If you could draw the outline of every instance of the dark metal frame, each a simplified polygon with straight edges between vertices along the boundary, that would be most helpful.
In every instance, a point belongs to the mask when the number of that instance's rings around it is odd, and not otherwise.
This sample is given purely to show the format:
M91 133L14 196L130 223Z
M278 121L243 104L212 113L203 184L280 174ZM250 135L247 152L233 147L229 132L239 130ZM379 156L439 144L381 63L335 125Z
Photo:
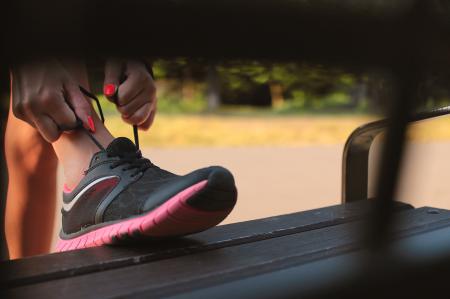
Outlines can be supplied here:
M389 124L389 120L383 119L362 125L353 131L347 140L344 147L342 161L342 193L341 202L344 203L368 199L368 186L369 156L370 150L374 140L379 134L388 129ZM450 114L450 106L446 106L435 110L420 113L413 116L407 121L412 123Z

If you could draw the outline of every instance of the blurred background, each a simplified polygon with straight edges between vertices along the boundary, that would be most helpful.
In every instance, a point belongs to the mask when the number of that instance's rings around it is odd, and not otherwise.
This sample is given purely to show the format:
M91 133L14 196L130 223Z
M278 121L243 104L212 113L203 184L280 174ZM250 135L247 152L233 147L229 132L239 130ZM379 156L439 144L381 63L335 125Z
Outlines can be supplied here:
M231 61L223 62L193 61L180 58L175 60L159 60L154 62L153 68L158 90L158 112L153 126L149 131L140 133L141 147L144 155L160 167L179 174L184 174L194 169L210 165L221 165L230 169L235 176L239 192L238 205L224 223L229 223L296 212L340 203L342 150L346 139L354 129L363 124L381 118L381 107L386 106L390 93L388 77L375 71L367 73L307 64L252 61ZM409 133L410 144L403 170L401 189L396 199L408 202L418 207L427 205L450 209L450 192L447 171L450 165L450 117L442 117L413 125ZM445 89L446 79L430 77L423 85L428 96L422 100L421 111L450 104L450 96ZM107 126L115 136L126 136L132 139L132 128L122 122L113 104L102 98L102 105L105 112ZM371 154L371 179L374 172L381 137ZM102 76L93 75L93 87L102 87ZM56 229L59 229L60 217L58 210Z

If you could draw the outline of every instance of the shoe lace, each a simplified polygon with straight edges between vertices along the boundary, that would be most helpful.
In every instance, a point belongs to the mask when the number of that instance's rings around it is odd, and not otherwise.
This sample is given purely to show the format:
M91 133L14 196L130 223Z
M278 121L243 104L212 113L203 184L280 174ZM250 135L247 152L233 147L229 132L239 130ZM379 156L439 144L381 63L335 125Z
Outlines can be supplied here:
M93 94L81 86L79 86L80 89L83 94L88 97L94 100L96 103L98 110L102 123L106 122L105 121L104 115L101 107L99 99ZM133 125L133 129L134 141L135 145L138 150L140 149L139 142L139 138L138 129L136 125ZM85 129L85 130L89 135L94 142L100 149L104 150L103 146L99 143L97 139L90 133L90 131ZM81 120L77 118L78 126L80 126L84 128L82 125Z
M139 173L144 171L153 166L154 166L149 159L142 157L141 151L137 150L136 152L128 152L121 155L114 155L108 154L108 157L119 157L119 159L111 164L110 167L112 169L122 165L129 165L121 170L125 171L134 169L135 171L130 175L133 177Z
M119 159L111 164L110 167L112 169L122 165L129 165L123 169L123 171L135 169L135 172L131 174L132 177L136 175L141 172L142 172L155 165L148 159L143 157L139 147L139 138L137 126L133 124L134 142L137 149L135 152L127 152L123 154L116 154L108 153L107 156L111 158L112 157L118 157ZM102 123L106 122L104 116L99 99L95 95L91 93L81 86L79 86L82 93L86 96L94 100L96 103L98 110ZM96 145L100 150L105 151L105 149L102 145L89 130L84 127L80 119L77 116L77 124L76 128L82 129L90 138Z

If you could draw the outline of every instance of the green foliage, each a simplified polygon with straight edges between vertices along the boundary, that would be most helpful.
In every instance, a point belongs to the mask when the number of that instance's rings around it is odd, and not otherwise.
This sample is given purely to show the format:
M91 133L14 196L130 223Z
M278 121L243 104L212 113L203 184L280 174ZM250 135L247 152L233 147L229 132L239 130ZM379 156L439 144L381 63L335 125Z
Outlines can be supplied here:
M352 93L358 82L358 76L336 68L326 68L321 65L312 65L289 62L277 63L262 61L225 61L213 63L208 61L190 60L180 58L172 60L159 60L154 63L154 71L156 79L175 80L183 82L187 79L199 82L208 82L209 70L213 67L218 77L222 104L270 106L272 97L271 90L272 85L276 84L281 87L282 92L281 96L284 101L275 108L279 111L293 111L325 109L353 109L363 110L368 107L366 99L352 97ZM181 99L180 93L166 93L160 97L160 105L161 111L174 112L183 110L198 112L207 110L206 94L207 86L202 91L203 95L195 95L195 99Z
M184 101L180 101L178 97L172 97L169 96L165 97L159 98L158 103L158 112L167 114L184 113L199 113L203 112L207 110L207 105L206 101L202 96L198 96L188 100Z
M100 94L97 95L101 103L102 110L105 115L111 115L117 113L117 111L114 103L113 103L106 99L107 98ZM97 107L94 103L94 108L97 109Z

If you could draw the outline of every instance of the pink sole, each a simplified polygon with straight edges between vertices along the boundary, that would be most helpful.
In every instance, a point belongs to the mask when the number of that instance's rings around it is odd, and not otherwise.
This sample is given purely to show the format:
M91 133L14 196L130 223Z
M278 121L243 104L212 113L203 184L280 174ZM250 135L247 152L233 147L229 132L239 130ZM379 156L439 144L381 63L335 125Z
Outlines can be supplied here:
M156 209L145 215L103 227L72 239L66 240L60 239L57 244L56 248L56 252L60 252L72 250L112 244L114 238L119 240L124 237L128 236L132 236L138 233L145 236L161 237L185 235L205 230L218 224L225 219L232 209L221 211L213 212L197 210L189 206L186 201L206 186L208 180L204 180L186 189L174 196L165 203Z

